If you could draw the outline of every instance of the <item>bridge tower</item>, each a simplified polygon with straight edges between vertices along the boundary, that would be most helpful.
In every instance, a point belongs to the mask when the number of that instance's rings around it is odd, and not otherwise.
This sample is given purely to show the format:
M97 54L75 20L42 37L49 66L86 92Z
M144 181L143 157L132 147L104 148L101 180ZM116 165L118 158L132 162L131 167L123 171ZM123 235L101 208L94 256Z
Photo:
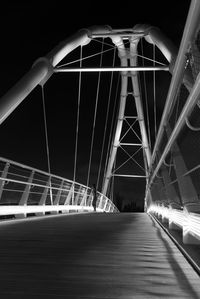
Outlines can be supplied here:
M126 177L136 179L145 179L148 183L149 171L151 164L151 151L149 142L150 138L147 132L149 132L144 115L141 89L140 84L139 72L134 70L121 72L121 86L120 101L115 131L113 140L109 155L102 191L103 194L109 194L111 183L111 179L116 176L121 177ZM172 70L177 51L171 42L162 34L158 28L153 27L146 25L136 25L132 30L132 32L125 31L111 37L114 44L117 48L122 67L129 66L134 67L138 67L138 46L141 38L144 38L147 42L156 46L170 63L169 70ZM134 162L131 169L131 173L116 172L120 167L115 167L116 157L120 149L127 154L128 159L123 162L122 166L131 160ZM130 108L127 116L126 107L131 100L132 104L132 111L130 116ZM132 138L124 140L131 131ZM127 149L129 146L129 152Z

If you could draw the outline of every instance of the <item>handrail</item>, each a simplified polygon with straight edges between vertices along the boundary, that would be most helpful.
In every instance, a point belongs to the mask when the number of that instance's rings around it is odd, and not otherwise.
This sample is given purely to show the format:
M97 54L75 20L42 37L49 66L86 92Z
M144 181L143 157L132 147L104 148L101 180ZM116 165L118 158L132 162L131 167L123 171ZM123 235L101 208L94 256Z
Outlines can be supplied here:
M199 95L200 91L200 73L197 78L194 86L184 106L177 122L171 134L166 146L165 147L157 165L151 177L149 182L149 186L150 186L154 178L162 165L163 162L169 152L182 128L184 126L186 117L190 114L191 111L195 104L198 100Z
M3 162L15 165L15 166L23 168L28 170L37 172L43 175L49 176L53 176L55 178L59 179L64 180L70 183L73 183L73 181L69 179L67 179L63 177L53 174L51 174L48 172L46 172L42 170L35 168L32 167L15 161L2 157L0 157L0 163L1 161ZM80 185L86 188L87 188L87 186L82 184L78 184Z
M189 213L184 210L172 209L169 208L162 205L159 205L159 203L154 203L156 204L153 204L149 207L148 212L150 215L152 214L161 219L162 222L168 223L168 228L171 229L178 229L182 230L183 242L183 243L188 244L199 244L200 242L200 215L197 213Z
M162 139L165 126L169 113L179 88L181 79L185 71L186 59L187 59L186 54L188 50L189 43L192 39L195 33L196 24L199 20L200 1L193 0L191 3L183 35L175 65L173 70L173 74L166 101L159 128L158 133L154 147L152 155L152 166L155 160L156 154ZM187 83L188 89L189 87Z
M1 172L0 181L0 216L5 216L14 215L15 218L23 218L28 217L29 214L37 216L42 216L46 214L53 214L64 213L72 211L81 212L92 212L93 208L92 204L93 196L91 192L91 188L68 179L45 172L38 169L3 158L0 158L0 162L4 164L4 168ZM97 192L97 201L96 212L118 212L118 210L111 200L99 192ZM20 171L23 172L25 168L28 171L26 180L20 180ZM44 181L39 183L36 182L38 174L44 176ZM49 199L49 193L50 189L52 193L53 203ZM10 175L9 168L14 166ZM32 191L34 187L37 192ZM56 179L56 185L53 184Z

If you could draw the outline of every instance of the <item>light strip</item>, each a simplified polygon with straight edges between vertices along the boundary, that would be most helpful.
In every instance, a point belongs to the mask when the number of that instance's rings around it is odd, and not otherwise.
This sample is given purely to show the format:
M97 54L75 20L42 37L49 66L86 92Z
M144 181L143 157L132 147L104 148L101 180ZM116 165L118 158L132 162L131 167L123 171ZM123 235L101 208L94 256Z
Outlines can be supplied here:
M114 174L111 176L120 177L127 177L140 178L146 178L146 176L138 175L132 175L118 174Z
M199 240L200 240L200 215L195 213L188 213L181 210L171 209L170 209L166 207L154 205L151 205L148 210L148 213L158 214L158 215L163 217L166 218L174 223L178 226L185 232L187 231L188 233L192 235Z
M119 37L119 36L123 38L126 37L142 37L146 34L139 32L126 32L128 31L114 32L113 31L109 33L94 33L89 37L92 38L105 38L109 37L111 38L115 36Z
M56 73L61 72L109 72L128 71L169 71L169 67L167 66L156 66L142 67L136 66L138 67L103 67L85 68L63 68L65 67L59 68L54 68L54 72Z
M93 207L91 206L70 205L54 205L38 206L40 205L23 206L15 205L17 206L12 205L14 206L1 206L0 210L0 214L1 216L8 215L26 214L31 213L35 213L56 212L60 211L65 212L69 212L70 210L74 210L81 211L85 210L89 211L93 211ZM105 210L97 207L97 211L101 212Z

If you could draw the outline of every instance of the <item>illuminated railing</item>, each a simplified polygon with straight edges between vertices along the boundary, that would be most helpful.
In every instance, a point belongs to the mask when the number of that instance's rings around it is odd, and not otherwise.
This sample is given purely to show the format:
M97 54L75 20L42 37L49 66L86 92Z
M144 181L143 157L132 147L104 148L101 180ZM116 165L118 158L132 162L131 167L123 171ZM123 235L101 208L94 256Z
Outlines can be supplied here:
M31 216L41 216L47 214L53 214L73 212L90 212L94 210L92 205L93 197L91 189L86 186L59 176L53 175L48 173L4 158L0 158L0 218L10 217L19 218ZM113 203L113 202L101 193L97 192L97 196L96 211L99 212L119 212Z
M199 244L200 238L200 215L195 213L189 213L185 210L179 210L166 207L158 203L157 204L153 203L149 208L147 212L155 216L162 222L166 224L167 224L168 228L174 230L180 229L182 232L183 242L187 244L187 243L191 244Z
M200 239L200 158L199 152L200 148L200 120L199 116L200 110L200 23L200 2L192 0L189 11L182 39L174 65L171 65L172 73L172 77L156 140L155 142L150 164L148 182L146 190L146 210L150 213L158 217L163 223L167 223L170 229L181 229L184 243L199 243Z

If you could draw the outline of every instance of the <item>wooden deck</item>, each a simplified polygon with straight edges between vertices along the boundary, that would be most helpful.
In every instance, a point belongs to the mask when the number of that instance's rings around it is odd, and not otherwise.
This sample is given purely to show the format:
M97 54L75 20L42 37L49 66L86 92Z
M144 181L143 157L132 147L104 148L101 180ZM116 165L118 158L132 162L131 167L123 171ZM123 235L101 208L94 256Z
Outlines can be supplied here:
M41 219L6 222L0 224L0 299L9 298L31 299L50 298L89 299L94 298L105 299L166 298L200 298L200 279L169 238L147 214L102 214L94 213L92 214L52 216Z

